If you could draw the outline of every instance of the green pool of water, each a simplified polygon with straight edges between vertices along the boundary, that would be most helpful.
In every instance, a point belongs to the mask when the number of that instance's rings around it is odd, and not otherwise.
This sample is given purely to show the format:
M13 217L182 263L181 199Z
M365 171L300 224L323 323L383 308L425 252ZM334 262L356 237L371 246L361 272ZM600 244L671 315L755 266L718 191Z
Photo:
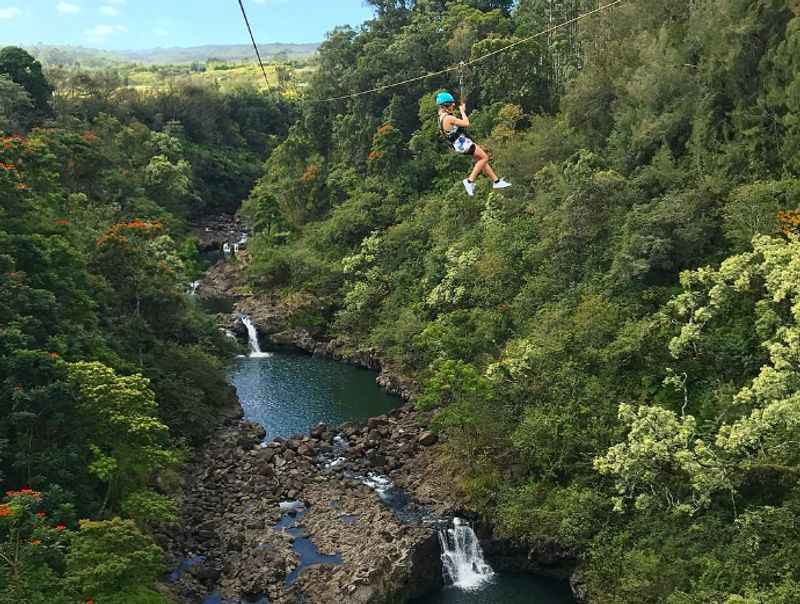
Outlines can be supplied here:
M388 394L376 384L374 372L329 360L301 354L279 352L265 358L241 358L230 368L230 379L236 388L247 419L262 424L267 431L269 439L307 433L316 423L323 422L333 427L347 421L362 420L387 413L402 404L401 398Z

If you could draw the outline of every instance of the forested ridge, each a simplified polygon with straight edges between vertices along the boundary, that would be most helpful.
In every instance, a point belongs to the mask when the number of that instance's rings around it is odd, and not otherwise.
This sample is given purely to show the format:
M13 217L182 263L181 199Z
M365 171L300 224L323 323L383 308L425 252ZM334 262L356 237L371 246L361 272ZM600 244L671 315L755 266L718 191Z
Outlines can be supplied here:
M298 309L294 320L320 337L345 337L355 346L375 346L423 383L418 406L438 410L437 427L446 435L459 486L503 534L538 544L557 543L575 552L591 602L800 602L798 531L800 248L798 225L800 198L800 6L784 0L661 1L635 0L542 39L494 56L469 71L466 83L474 139L491 150L498 173L515 185L501 195L479 181L477 198L467 198L460 183L470 162L448 151L437 130L434 94L443 88L458 93L455 75L333 103L307 103L285 142L273 152L243 211L257 230L250 274L255 287L281 289ZM597 6L590 2L419 2L373 2L379 15L361 29L337 29L323 45L310 99L345 95L445 68L495 50Z
M188 448L206 439L227 396L222 363L229 351L212 320L188 302L183 289L203 268L186 225L199 216L240 209L252 228L249 275L253 291L277 291L295 310L291 321L320 338L344 338L354 348L373 346L422 384L417 406L434 411L459 488L501 535L544 547L555 542L580 563L581 584L592 602L745 603L800 602L800 445L800 7L795 0L632 0L580 24L494 56L469 70L465 81L474 138L491 151L496 169L515 185L506 193L489 192L485 181L469 199L460 184L470 162L449 152L438 131L434 94L458 86L453 74L341 102L315 102L436 71L495 50L598 6L596 2L527 0L371 0L377 16L359 28L337 28L320 48L316 75L299 101L242 89L223 94L211 86L182 85L142 94L101 73L85 73L54 92L37 62L17 48L0 51L0 340L0 470L6 495L0 507L0 602L164 602L152 587L163 570L157 527L175 518L176 471Z
M118 80L98 71L76 74L70 89L53 89L38 62L20 48L8 47L0 51L0 418L0 483L5 494L0 501L0 601L16 604L98 602L170 602L152 588L167 570L157 528L176 519L180 463L210 435L231 397L222 365L235 347L184 292L204 268L195 242L189 235L189 221L207 214L234 211L257 177L261 158L287 131L291 107L252 88L221 94L212 87L174 86L160 93L142 94L121 87Z

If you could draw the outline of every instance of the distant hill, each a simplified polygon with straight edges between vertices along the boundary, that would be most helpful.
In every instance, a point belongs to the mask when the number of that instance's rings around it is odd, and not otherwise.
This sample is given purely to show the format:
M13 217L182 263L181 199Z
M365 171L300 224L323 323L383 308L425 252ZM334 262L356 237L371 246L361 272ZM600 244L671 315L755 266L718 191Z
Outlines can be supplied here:
M211 45L183 48L161 48L133 51L111 51L72 46L37 45L25 48L44 64L53 65L73 66L79 64L85 67L102 67L117 63L138 63L151 65L193 63L204 63L209 60L232 61L252 60L254 56L252 45ZM315 53L319 47L317 43L301 44L259 44L259 50L265 60L284 57L288 60L307 58Z

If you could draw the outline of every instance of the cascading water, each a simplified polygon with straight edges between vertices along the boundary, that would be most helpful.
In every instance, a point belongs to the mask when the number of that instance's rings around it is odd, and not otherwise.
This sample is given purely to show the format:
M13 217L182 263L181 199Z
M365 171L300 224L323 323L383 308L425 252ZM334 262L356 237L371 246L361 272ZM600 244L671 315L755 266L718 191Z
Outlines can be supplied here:
M459 518L453 518L453 528L440 529L439 538L442 552L441 557L446 577L456 587L468 591L477 589L493 578L494 572L489 564L484 560L483 553L476 535L470 526Z
M262 352L259 342L257 329L249 317L245 315L241 315L240 319L247 330L248 334L250 353L250 358L266 358L272 356L271 354Z

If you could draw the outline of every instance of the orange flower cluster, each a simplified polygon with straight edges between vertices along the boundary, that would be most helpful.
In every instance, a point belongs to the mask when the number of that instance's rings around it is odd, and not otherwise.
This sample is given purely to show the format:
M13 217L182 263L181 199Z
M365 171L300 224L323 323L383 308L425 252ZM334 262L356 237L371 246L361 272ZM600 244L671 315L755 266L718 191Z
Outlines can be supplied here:
M56 224L60 226L66 226L70 224L70 221L66 219L59 219L55 221L55 225Z
M378 134L382 136L392 132L394 131L394 127L389 123L383 125L377 130Z
M20 191L24 191L31 190L29 186L23 183L17 183L15 187L15 188Z
M58 359L60 358L60 354L57 352L52 352L48 355L53 359Z
M133 230L141 230L158 229L162 228L162 224L157 222L151 223L142 221L137 219L130 222L122 225L125 228Z
M96 241L97 245L101 246L113 239L120 241L126 238L128 232L139 232L145 234L155 231L161 230L164 226L159 222L146 222L138 219L127 223L118 223L109 228L107 232Z
M10 150L16 144L20 144L25 143L26 139L20 136L16 136L4 137L0 138L0 142L2 145L4 150Z
M311 164L306 168L305 172L301 178L301 182L305 184L312 182L318 177L320 170L319 166L315 164Z
M93 132L89 131L85 131L81 136L82 139L86 142L90 143L95 141L98 139L97 135Z
M796 210L784 211L778 213L779 228L782 233L787 236L791 234L800 235L800 209Z
M14 512L10 505L6 504L2 504L4 505L0 505L0 518L12 516Z
M368 160L371 161L375 161L384 157L385 153L382 151L375 150L377 151L371 151L368 156Z
M15 165L11 163L8 163L0 162L0 168L1 168L7 171L12 171L16 169Z
M25 496L30 497L37 500L41 500L42 496L40 492L34 491L28 488L23 488L17 491L12 490L5 493L8 498L13 498Z

